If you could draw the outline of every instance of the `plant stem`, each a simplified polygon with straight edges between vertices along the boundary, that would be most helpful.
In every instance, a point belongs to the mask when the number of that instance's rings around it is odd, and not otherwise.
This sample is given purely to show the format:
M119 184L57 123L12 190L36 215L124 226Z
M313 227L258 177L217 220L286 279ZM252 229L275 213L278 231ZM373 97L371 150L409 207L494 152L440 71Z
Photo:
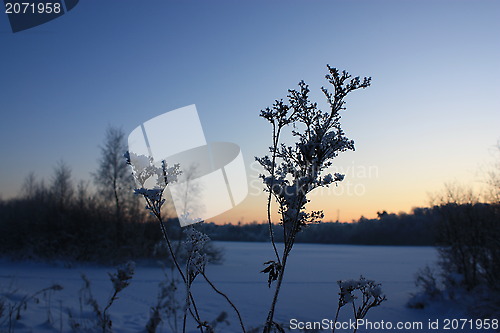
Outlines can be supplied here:
M356 307L353 299L352 303L353 307L354 318L357 323L357 320ZM357 331L357 325L356 325L353 331L353 333L356 333Z
M102 324L103 332L104 333L106 332L107 320L107 312L113 303L117 298L118 291L115 289L113 294L111 298L109 300L107 305L104 309L102 314L102 318L101 323Z
M162 234L166 242L173 261L177 270L181 276L183 281L186 286L188 295L188 300L190 300L194 310L194 314L190 306L188 307L190 313L194 320L198 323L201 333L204 332L203 328L203 324L201 321L194 298L187 284L187 280L185 275L182 270L177 260L175 253L173 249L166 229L164 225L163 220L161 213L161 206L163 205L161 194L157 205L145 195L144 196L146 202L154 216L156 217L159 222ZM166 177L165 167L163 167L165 182L168 186L168 181ZM185 327L186 319L184 316L183 332L185 332L186 326Z
M163 236L167 243L168 248L173 260L176 267L182 278L184 283L186 284L187 282L186 276L184 275L175 255L172 248L170 240L168 236L168 234L162 220L161 215L157 214L155 214L158 219L159 220L161 229ZM193 314L190 308L190 312L191 314L198 324L202 324L201 321L197 308L194 298L191 293L189 289L188 291L188 296L191 301L195 313ZM203 332L203 329L201 325L200 327L200 331Z
M288 253L284 253L283 257L282 264L278 278L274 295L270 310L267 318L263 332L264 333L271 333L271 331L274 321L273 322L275 310L282 283L286 265L287 260L289 251Z
M214 290L217 293L225 298L226 300L234 310L236 313L240 323L241 328L243 333L247 333L246 332L240 313L237 308L232 302L226 294L217 289L215 285L210 281L204 272L199 272Z
M276 155L279 138L281 129L278 125L278 129L276 131L276 126L273 121L273 147L274 147L272 159L271 169L270 173L272 177L270 186L269 190L269 194L267 202L267 215L269 228L270 238L277 260L278 264L282 265L281 264L280 257L275 243L274 236L273 225L271 217L271 209L272 191L274 183L275 166L276 160Z
M332 333L336 332L335 331L335 325L337 322L341 306L340 307L340 302L339 302L336 313L334 321L334 325L332 329Z

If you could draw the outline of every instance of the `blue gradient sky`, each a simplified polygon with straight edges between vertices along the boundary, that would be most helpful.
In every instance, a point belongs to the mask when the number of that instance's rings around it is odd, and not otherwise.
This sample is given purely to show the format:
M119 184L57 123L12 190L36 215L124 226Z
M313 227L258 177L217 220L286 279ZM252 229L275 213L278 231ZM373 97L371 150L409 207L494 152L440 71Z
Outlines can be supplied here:
M196 103L208 141L228 141L240 144L248 166L251 196L237 208L220 216L217 221L241 220L245 222L264 219L264 197L257 195L253 156L265 154L270 141L270 128L258 116L259 110L282 97L302 79L310 84L318 101L327 63L356 75L373 76L372 88L351 94L343 120L345 132L356 142L356 152L345 153L337 161L337 170L347 171L346 184L312 197L311 209L324 208L327 220L332 219L351 220L361 215L374 216L377 210L400 211L427 204L427 193L440 189L445 181L479 185L481 180L478 168L491 160L491 148L500 137L500 42L500 1L175 1L83 0L74 10L47 24L15 34L11 33L6 15L0 13L0 114L0 195L5 199L17 194L24 178L31 170L48 181L55 163L63 158L72 168L75 179L88 179L94 169L107 125L121 126L127 133L144 121L170 110Z

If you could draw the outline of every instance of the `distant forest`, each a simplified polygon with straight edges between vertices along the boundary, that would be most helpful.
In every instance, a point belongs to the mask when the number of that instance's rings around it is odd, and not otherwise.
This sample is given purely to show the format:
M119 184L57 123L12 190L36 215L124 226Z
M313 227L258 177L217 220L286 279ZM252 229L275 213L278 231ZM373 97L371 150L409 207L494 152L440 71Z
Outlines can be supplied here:
M38 182L31 194L14 199L0 201L0 254L21 258L43 258L109 262L133 258L149 258L162 257L161 245L162 241L159 225L143 210L138 198L131 198L127 209L118 214L109 203L87 193L83 187L72 189L69 182L64 186L66 195L62 196L55 185L48 187ZM337 244L431 246L449 243L443 237L446 233L444 228L451 215L455 220L462 221L456 216L465 216L467 225L481 227L484 219L495 223L498 219L497 215L487 216L492 212L498 211L495 205L479 203L449 203L428 208L416 208L410 213L393 214L385 212L378 213L378 218L374 219L361 218L356 222L349 223L329 222L315 223L307 226L298 234L297 242L306 243ZM217 225L213 222L195 223L195 228L209 235L212 240L227 241L269 242L269 227L268 223L234 224ZM164 223L174 239L181 239L184 231L174 217ZM282 227L274 224L273 229L276 242L282 242ZM64 166L59 166L56 170L59 177L69 179L69 170ZM454 222L455 227L459 227L460 222Z
M411 214L402 213L398 214L379 213L377 219L367 219L363 217L356 222L349 223L343 222L324 222L308 225L297 236L297 242L302 243L341 244L370 245L404 245L427 246L436 245L439 240L438 234L439 216L437 210L430 208L415 208ZM269 241L269 227L268 223L236 224L219 225L212 223L203 223L198 226L199 229L209 235L213 240L232 241L264 242ZM274 224L275 241L279 242L283 241L282 227Z
M95 190L90 190L88 182L75 182L69 166L62 162L57 164L49 181L37 178L34 173L27 176L18 197L6 200L0 199L0 255L18 258L41 258L101 262L114 262L131 259L150 258L165 258L165 250L159 225L144 208L143 199L133 195L134 182L122 154L126 149L124 133L111 127L107 133L98 168L93 175ZM440 197L434 198L435 205L428 208L414 208L411 213L394 214L380 211L375 219L362 218L352 223L327 222L307 224L297 236L296 242L309 243L370 245L447 246L459 240L458 244L472 250L486 244L497 251L500 237L500 178L499 173L492 173L491 182L492 193L487 201L491 204L484 203L471 191L459 187L447 186ZM269 241L269 227L268 223L234 224L218 225L206 222L193 225L198 229L210 236L212 240L262 242ZM178 240L183 237L183 230L176 219L168 219L165 224L172 238ZM283 242L283 230L276 220L273 229L276 242ZM214 250L211 254L214 262L220 260L220 253ZM495 252L492 257L500 257L500 252Z

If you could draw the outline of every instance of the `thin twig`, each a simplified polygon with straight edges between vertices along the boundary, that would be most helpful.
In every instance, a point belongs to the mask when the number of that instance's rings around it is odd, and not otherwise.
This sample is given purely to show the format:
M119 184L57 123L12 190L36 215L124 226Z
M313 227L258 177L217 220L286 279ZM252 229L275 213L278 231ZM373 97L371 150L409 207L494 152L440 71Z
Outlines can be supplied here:
M332 329L332 333L336 332L335 331L335 324L337 323L340 310L341 306L340 305L340 300L339 302L336 313L334 321L334 324Z
M178 262L175 254L172 247L168 234L164 225L162 216L161 215L161 203L157 208L151 200L150 201L146 195L144 197L153 214L159 222L162 233L165 240L173 261L175 265L185 284L187 283L186 277L183 272ZM196 304L192 295L190 291L188 291L189 298L191 301L195 313L192 312L191 307L189 307L189 311L191 315L200 326L200 332L204 333L201 324L202 324L197 308ZM161 195L159 202L163 201Z
M200 273L209 284L214 290L217 293L225 298L226 300L234 310L236 313L240 323L241 328L243 333L247 333L246 332L241 316L239 311L232 301L229 298L226 294L216 288L216 287L208 278L204 272L200 271Z
M271 168L271 182L269 190L269 194L267 202L267 216L268 220L270 237L273 248L279 265L281 265L281 261L275 242L274 237L273 224L271 218L271 208L272 192L274 183L275 161L276 161L277 143L279 142L279 138L281 127L278 127L278 129L276 132L276 126L273 121L273 143L274 147L273 152Z

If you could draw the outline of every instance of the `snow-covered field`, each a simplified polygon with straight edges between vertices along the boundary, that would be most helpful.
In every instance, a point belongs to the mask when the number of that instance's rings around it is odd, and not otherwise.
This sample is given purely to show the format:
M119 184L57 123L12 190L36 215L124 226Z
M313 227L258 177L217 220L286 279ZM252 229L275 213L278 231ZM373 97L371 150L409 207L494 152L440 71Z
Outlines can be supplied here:
M336 281L342 279L357 278L361 275L381 283L388 300L379 307L371 309L366 318L373 322L423 322L423 330L406 330L426 332L429 319L442 321L446 318L467 318L462 314L446 304L436 305L424 310L409 309L405 305L410 294L415 291L414 276L417 270L427 264L434 264L437 258L436 249L428 247L401 247L297 244L291 255L277 309L276 320L288 326L292 318L301 321L317 321L334 318L337 302L338 287ZM1 260L0 265L0 292L5 296L13 297L9 292L16 290L17 297L34 292L55 283L62 285L64 289L53 293L50 298L41 296L38 305L30 301L13 328L14 332L69 332L68 309L77 317L89 312L89 308L80 309L79 292L83 284L80 274L84 273L92 283L92 292L103 307L112 290L108 275L115 268L79 265L68 268L58 265ZM264 262L273 258L270 244L260 243L216 242L216 245L225 248L225 264L207 266L207 274L219 289L225 292L239 308L246 326L255 327L263 323L268 311L273 289L268 289L266 275L261 272ZM156 303L159 282L165 277L159 266L139 264L129 287L124 290L109 311L115 332L142 332L149 317L150 308ZM193 292L202 318L211 322L223 311L227 311L230 325L219 325L219 332L239 332L236 317L224 299L199 278L195 283ZM353 313L344 307L339 320L348 320ZM162 327L162 332L171 332L165 323ZM0 331L8 331L8 327L2 326ZM381 330L361 330L357 332ZM51 323L46 322L50 315Z

